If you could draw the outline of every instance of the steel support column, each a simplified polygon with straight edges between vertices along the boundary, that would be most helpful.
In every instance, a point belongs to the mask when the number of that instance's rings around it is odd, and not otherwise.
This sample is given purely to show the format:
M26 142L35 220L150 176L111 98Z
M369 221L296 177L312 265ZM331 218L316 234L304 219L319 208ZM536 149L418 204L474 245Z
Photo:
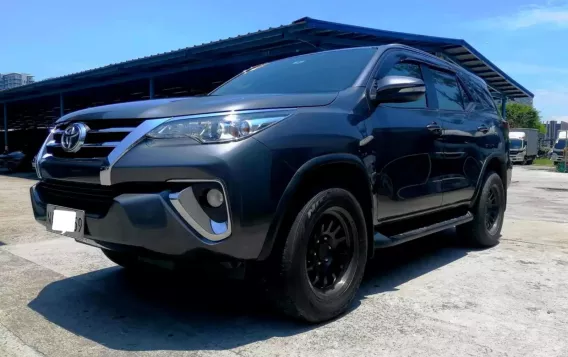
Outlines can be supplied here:
M152 99L154 98L154 78L150 77L152 78L149 78L149 98Z
M507 97L503 95L501 99L501 115L504 121L505 119L506 121L506 109Z
M7 103L4 103L3 107L3 111L4 135L4 143L5 145L4 150L8 151L8 126L7 107Z
M62 93L59 94L60 110L60 117L63 117L64 115L64 98Z

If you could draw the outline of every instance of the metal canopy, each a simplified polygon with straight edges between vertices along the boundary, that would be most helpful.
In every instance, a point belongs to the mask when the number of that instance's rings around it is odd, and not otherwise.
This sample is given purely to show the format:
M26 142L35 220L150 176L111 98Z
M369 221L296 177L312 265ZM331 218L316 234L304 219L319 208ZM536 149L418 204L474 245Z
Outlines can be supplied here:
M155 78L161 76L194 70L205 71L235 64L256 64L278 58L325 49L398 43L413 46L429 52L439 54L474 73L486 81L493 92L512 98L534 97L533 94L506 74L463 40L402 33L329 22L305 17L287 25L173 51L132 60L42 81L0 92L0 103L7 103L40 97L58 95L75 91L98 87L108 86L135 80Z

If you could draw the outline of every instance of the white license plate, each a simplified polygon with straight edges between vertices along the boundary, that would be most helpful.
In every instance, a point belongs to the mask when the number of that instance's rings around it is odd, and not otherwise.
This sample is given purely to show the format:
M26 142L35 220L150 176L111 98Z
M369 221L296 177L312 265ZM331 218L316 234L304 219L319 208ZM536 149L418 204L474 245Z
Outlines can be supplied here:
M52 232L57 233L74 238L82 238L84 235L85 215L84 211L63 207L47 204L47 230Z

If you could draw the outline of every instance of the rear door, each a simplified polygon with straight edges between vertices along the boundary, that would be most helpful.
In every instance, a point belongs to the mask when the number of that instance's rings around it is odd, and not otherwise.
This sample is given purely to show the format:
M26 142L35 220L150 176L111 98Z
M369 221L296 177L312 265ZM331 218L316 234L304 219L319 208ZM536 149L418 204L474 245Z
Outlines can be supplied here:
M438 112L430 106L430 96L434 94L429 92L425 96L415 102L391 104L381 104L374 109L368 122L374 140L369 144L376 159L375 165L374 194L377 215L376 220L382 221L395 217L406 216L417 212L435 209L441 206L442 201L441 190L438 178L440 174L440 159L443 151L441 141L442 127L438 124ZM415 53L397 50L388 52L385 59L381 60L375 78L380 79L387 75L408 76L423 79L423 65Z
M429 66L429 70L436 93L436 99L439 117L439 121L444 129L441 138L443 145L443 162L440 179L443 196L443 205L450 205L468 201L473 197L478 177L481 170L479 153L476 143L477 137L484 134L477 128L481 125L475 115L474 107L471 98L455 73L448 69Z

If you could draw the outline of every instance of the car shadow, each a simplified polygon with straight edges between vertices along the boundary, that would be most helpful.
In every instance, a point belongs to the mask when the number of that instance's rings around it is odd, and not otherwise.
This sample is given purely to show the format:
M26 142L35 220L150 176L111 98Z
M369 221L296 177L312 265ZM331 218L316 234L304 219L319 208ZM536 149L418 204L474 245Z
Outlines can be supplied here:
M196 280L190 277L160 274L134 274L117 267L112 267L54 282L46 286L28 306L51 322L73 333L115 350L138 351L171 350L225 350L276 337L283 337L301 334L319 326L293 321L275 313L268 305L259 291L245 282L218 278ZM395 292L398 286L467 255L468 250L455 244L455 233L446 232L378 252L369 266L359 294L352 308L357 308L365 296Z
M33 171L14 172L7 169L0 169L0 176L14 177L32 180L37 181L37 174Z

